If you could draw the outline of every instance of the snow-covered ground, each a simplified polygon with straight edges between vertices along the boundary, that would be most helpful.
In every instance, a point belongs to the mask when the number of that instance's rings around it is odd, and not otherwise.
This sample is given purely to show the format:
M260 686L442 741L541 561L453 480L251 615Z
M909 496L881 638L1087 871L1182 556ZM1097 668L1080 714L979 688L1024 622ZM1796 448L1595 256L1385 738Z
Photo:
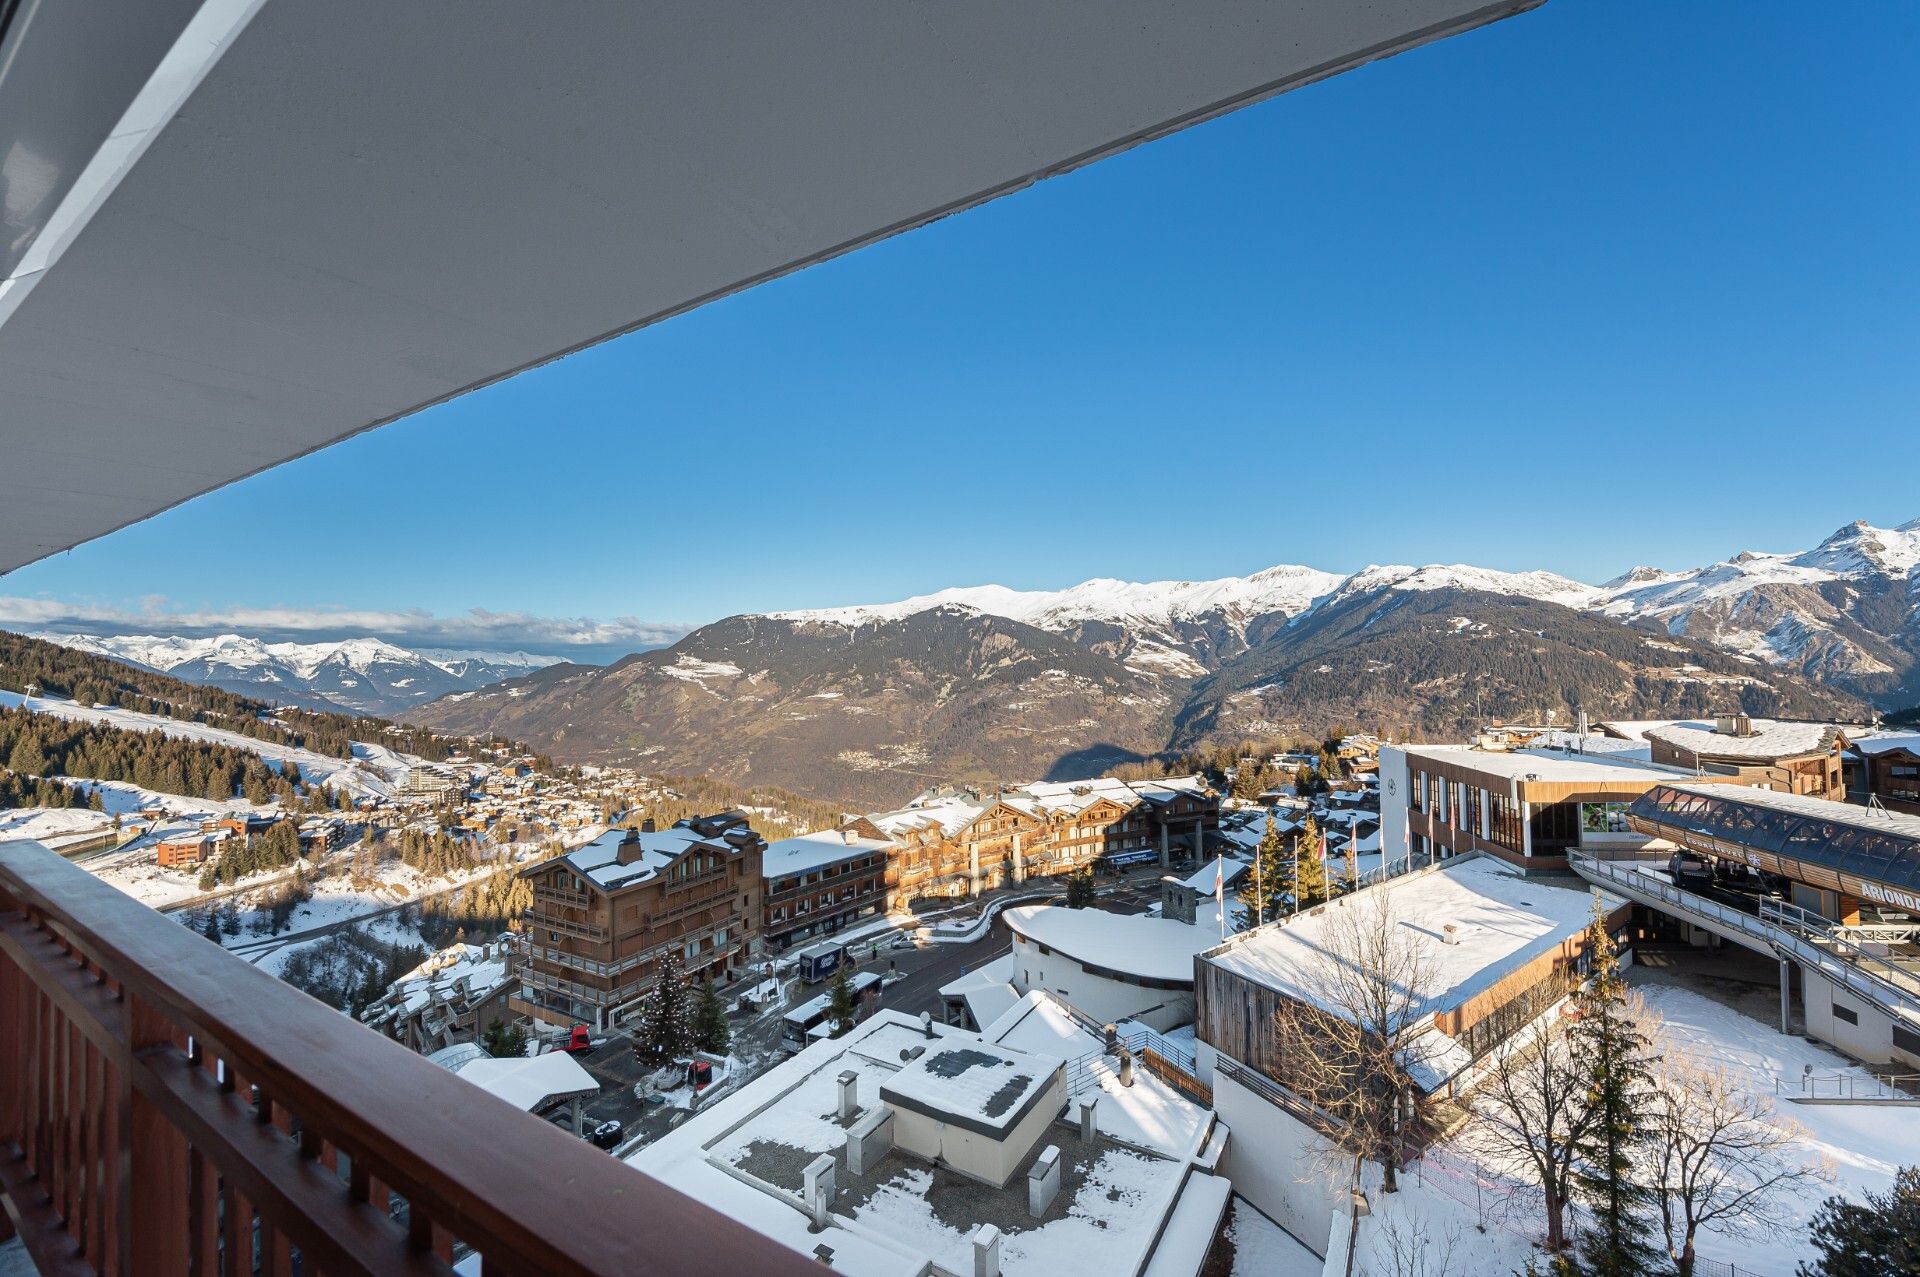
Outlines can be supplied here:
M321 783L351 795L390 798L410 767L421 761L384 747L354 743L352 761L254 738L221 728L113 707L90 706L63 699L43 696L27 698L17 693L0 690L0 708L23 708L69 720L94 723L129 731L157 732L175 739L195 740L250 751L275 764L295 763L305 781Z
M1815 1255L1807 1241L1807 1224L1828 1191L1856 1198L1887 1188L1899 1166L1920 1161L1920 1108L1882 1103L1802 1104L1791 1102L1804 1068L1823 1078L1854 1076L1863 1093L1874 1090L1869 1073L1829 1050L1799 1037L1782 1035L1769 1026L1702 995L1668 985L1645 985L1640 988L1650 1009L1664 1019L1664 1036L1710 1063L1749 1078L1756 1094L1775 1095L1776 1082L1782 1083L1777 1113L1805 1129L1809 1162L1828 1161L1836 1178L1831 1190L1805 1193L1791 1199L1789 1228L1782 1237L1767 1237L1748 1230L1703 1236L1698 1247L1703 1255L1761 1273L1784 1272Z
M0 810L0 841L17 840L36 840L58 851L64 844L83 841L112 831L112 814L81 807L64 809L30 808Z
M1232 1214L1224 1232L1233 1249L1231 1277L1322 1277L1324 1261L1243 1199L1235 1197L1231 1206Z

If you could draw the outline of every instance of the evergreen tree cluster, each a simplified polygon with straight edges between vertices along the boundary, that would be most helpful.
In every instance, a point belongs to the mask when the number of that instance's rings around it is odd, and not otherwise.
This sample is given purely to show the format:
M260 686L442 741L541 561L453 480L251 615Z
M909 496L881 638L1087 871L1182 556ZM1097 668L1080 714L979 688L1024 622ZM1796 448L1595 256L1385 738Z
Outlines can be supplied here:
M489 1023L480 1039L480 1045L491 1056L498 1058L517 1058L525 1055L528 1038L527 1030L519 1024L509 1024L496 1017Z
M292 820L282 820L249 839L229 839L217 860L203 871L200 881L201 890L212 890L217 885L231 886L243 878L293 865L301 858L297 825ZM312 894L307 890L303 899Z
M357 1017L368 1005L382 997L393 983L425 961L428 955L422 946L384 943L356 926L338 931L312 944L297 946L282 971L281 979L322 1001Z
M263 803L277 798L291 803L294 786L251 751L198 741L170 738L155 732L130 731L63 719L26 710L0 709L0 761L15 778L61 776L127 783L158 792L226 801L238 795Z
M30 684L42 694L66 698L85 705L99 704L214 726L256 739L303 748L334 757L351 759L353 741L375 743L438 762L455 753L488 750L527 753L522 746L495 735L465 739L376 718L277 706L212 685L193 683L98 655L7 632L0 632L0 689L23 693ZM534 755L536 770L552 771L551 761Z
M415 926L424 940L437 949L455 942L455 937L490 938L506 931L523 929L525 914L532 904L532 884L504 866L451 895L436 896L424 902L403 921Z
M1819 1258L1814 1264L1800 1266L1801 1277L1920 1277L1920 1165L1900 1168L1891 1187L1884 1193L1868 1192L1864 1203L1837 1196L1826 1199L1814 1217L1810 1235Z

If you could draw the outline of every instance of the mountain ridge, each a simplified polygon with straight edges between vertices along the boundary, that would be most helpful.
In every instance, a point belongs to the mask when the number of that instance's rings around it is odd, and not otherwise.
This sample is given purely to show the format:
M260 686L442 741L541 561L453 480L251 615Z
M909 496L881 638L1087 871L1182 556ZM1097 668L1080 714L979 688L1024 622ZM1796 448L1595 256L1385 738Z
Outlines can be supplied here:
M1383 728L1400 736L1457 736L1489 717L1687 717L1732 708L1759 715L1866 720L1874 711L1846 680L1842 657L1803 669L1778 651L1757 652L1694 616L1698 581L1742 572L1632 573L1601 587L1546 572L1505 572L1459 564L1373 565L1345 577L1287 564L1242 578L1134 583L1101 578L1052 592L964 586L893 603L733 616L603 670L523 678L416 707L405 719L448 731L491 730L529 739L567 760L646 763L873 804L902 800L932 781L1084 776L1130 758L1175 752L1210 739L1313 735L1343 723ZM1858 597L1881 592L1908 552L1908 531L1855 524L1827 539L1797 571L1828 583L1859 579ZM1854 646L1896 645L1862 619L1825 621L1808 611L1800 622ZM1662 588L1663 615L1636 606L1634 592ZM1750 576L1789 556L1747 555Z
M309 709L383 717L461 690L475 690L554 664L554 659L524 652L489 652L454 649L411 649L371 636L311 643L269 642L237 633L200 637L161 635L105 635L36 631L30 637L190 681L260 696L268 700Z

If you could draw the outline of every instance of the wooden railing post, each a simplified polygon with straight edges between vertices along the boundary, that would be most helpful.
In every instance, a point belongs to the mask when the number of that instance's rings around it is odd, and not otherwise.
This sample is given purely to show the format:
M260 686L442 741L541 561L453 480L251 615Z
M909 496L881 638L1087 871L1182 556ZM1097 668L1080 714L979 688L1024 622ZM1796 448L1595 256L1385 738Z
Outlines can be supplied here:
M188 1158L185 1137L133 1084L133 1071L144 1067L143 1053L174 1050L172 1025L129 993L122 1000L127 1065L119 1071L117 1105L120 1113L116 1200L121 1213L116 1260L118 1273L178 1277L187 1277L189 1266Z

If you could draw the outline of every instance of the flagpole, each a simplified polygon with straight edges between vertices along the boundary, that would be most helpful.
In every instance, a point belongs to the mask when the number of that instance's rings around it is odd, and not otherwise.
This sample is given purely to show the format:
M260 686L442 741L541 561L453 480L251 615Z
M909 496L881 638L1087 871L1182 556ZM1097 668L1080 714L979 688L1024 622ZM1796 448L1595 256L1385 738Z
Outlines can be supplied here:
M1224 942L1225 936L1224 883L1223 860L1221 853L1216 854L1216 898L1217 914L1220 932L1220 939Z

